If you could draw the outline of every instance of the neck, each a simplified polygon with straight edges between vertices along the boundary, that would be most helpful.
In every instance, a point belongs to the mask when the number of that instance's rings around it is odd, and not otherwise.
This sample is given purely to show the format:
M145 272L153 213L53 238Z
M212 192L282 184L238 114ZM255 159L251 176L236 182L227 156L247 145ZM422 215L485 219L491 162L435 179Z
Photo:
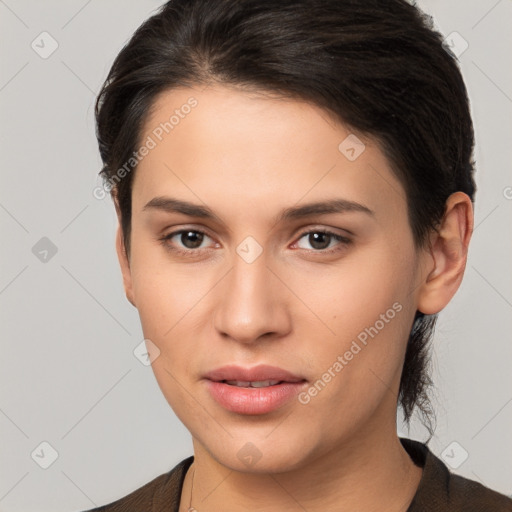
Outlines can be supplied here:
M252 510L260 512L274 512L280 510L318 512L328 510L338 510L342 502L344 510L364 510L368 512L406 512L421 479L422 469L414 465L397 436L396 429L383 436L382 429L372 436L360 433L338 448L306 462L298 469L284 473L246 473L232 470L213 459L200 443L194 438L194 463L188 472L183 486L180 512L188 512L189 508L202 512L223 510L228 502L230 512Z

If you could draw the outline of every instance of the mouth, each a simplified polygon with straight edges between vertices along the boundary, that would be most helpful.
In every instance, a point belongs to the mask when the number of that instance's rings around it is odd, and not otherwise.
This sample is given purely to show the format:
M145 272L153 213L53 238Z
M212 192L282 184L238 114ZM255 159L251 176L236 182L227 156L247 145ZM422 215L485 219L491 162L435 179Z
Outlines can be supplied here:
M266 414L280 408L291 401L307 383L306 379L280 368L266 365L261 365L253 368L244 368L236 366L226 366L212 371L205 375L208 390L212 398L225 409L231 412L247 415L259 415Z
M250 368L246 368L235 365L228 365L213 370L207 373L203 378L216 382L224 382L230 385L236 385L242 387L264 387L277 384L283 382L295 383L306 380L304 377L294 374L289 371L279 367L267 365L260 365Z
M255 388L262 388L277 385L287 381L273 380L251 381L223 380L219 382L221 382L233 386L241 387L246 388L250 387Z

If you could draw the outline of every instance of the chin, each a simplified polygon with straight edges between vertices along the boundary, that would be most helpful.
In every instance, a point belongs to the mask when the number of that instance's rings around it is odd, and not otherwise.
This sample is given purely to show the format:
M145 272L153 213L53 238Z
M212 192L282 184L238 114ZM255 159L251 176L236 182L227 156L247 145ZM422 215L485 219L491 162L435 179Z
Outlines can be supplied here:
M292 434L284 429L279 437L276 433L267 434L270 430L266 428L258 436L253 431L245 435L238 435L231 438L214 439L207 439L203 446L218 463L234 471L253 474L274 473L283 473L301 468L313 458L310 454L318 453L314 445L308 446L305 442L305 432Z

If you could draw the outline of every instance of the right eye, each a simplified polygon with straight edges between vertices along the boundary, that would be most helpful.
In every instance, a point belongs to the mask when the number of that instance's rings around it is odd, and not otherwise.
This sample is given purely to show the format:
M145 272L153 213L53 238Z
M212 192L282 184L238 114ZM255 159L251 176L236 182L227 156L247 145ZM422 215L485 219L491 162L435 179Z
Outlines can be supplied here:
M198 252L197 249L205 249L200 245L208 238L212 239L207 234L202 231L194 229L181 229L170 233L159 239L167 249L182 255L189 256L194 255L193 253Z

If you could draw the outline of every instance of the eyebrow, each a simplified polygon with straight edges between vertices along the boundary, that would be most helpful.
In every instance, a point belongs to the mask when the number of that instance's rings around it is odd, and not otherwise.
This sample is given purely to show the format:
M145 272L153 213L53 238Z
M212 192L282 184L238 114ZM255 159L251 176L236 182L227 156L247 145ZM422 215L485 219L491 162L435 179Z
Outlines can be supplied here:
M285 209L276 216L275 223L291 220L299 219L315 215L319 215L350 212L361 212L369 215L374 216L375 212L366 206L356 202L339 198L334 199L310 203L299 206L290 207ZM144 206L143 210L162 210L169 213L179 213L184 215L214 220L218 222L222 222L220 218L208 207L169 197L160 196L152 199Z

